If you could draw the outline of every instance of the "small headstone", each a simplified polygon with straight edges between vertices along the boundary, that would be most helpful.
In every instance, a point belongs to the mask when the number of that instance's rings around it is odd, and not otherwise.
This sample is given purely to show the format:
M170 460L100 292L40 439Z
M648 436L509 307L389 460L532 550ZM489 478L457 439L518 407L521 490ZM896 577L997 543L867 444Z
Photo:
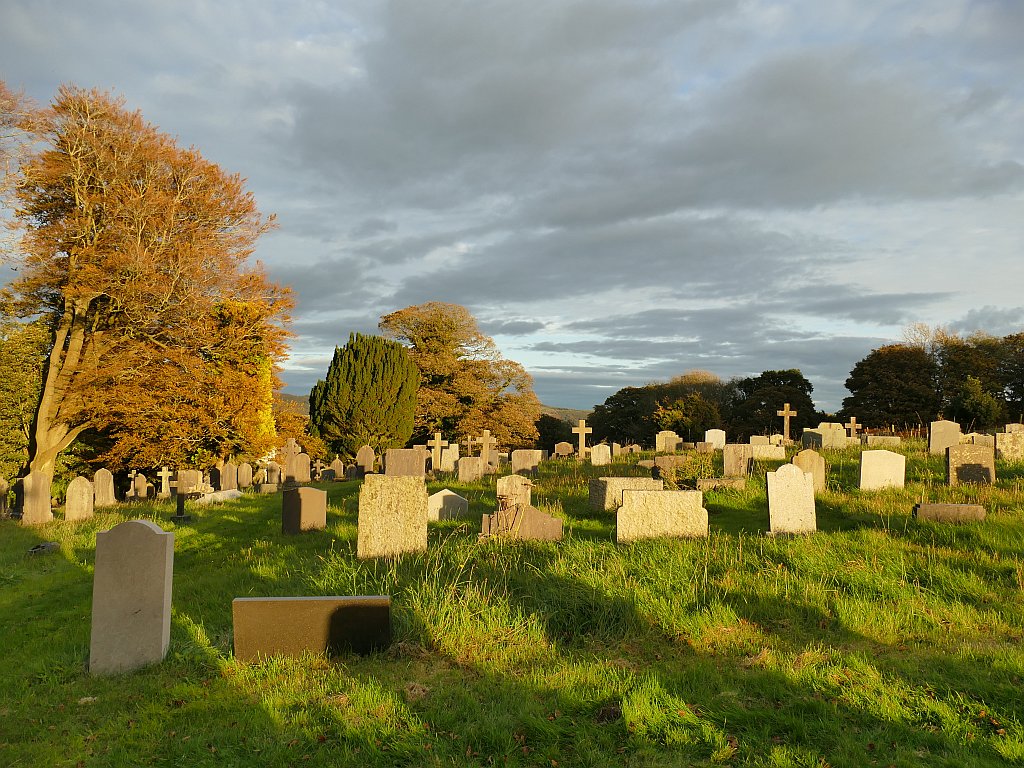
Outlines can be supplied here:
M364 445L357 450L356 459L356 465L361 476L374 471L376 460L376 456L373 449L369 445Z
M986 446L966 445L952 445L947 448L946 474L947 484L951 486L963 484L993 484L996 478L994 458L994 448Z
M221 469L221 473L220 490L225 491L238 489L238 466L232 462L227 461Z
M321 490L309 487L296 487L285 489L282 502L282 534L298 534L305 531L314 530L323 530L326 526L327 491Z
M628 444L624 449L624 452L628 454L633 454L642 452L642 447L638 444Z
M591 458L591 464L594 466L608 466L611 462L611 449L606 443L600 443L590 448Z
M484 475L485 468L483 459L480 457L470 457L466 456L459 459L457 463L458 473L458 479L460 483L470 483L480 480Z
M985 509L982 505L936 503L938 504L917 504L913 510L913 516L920 520L955 523L984 521L986 517Z
M112 506L116 504L113 474L105 468L101 468L95 472L93 481L94 493L94 508Z
M596 511L612 511L618 508L622 503L622 495L624 490L640 490L659 491L664 489L664 481L659 479L636 477L604 477L589 480L589 507Z
M749 438L749 444L753 446L761 445L766 446L771 445L769 438L766 436L762 436L756 435Z
M337 481L345 480L346 475L346 468L344 462L342 462L340 458L335 458L328 467L333 473L333 479Z
M667 491L625 490L622 495L622 503L616 514L616 542L621 543L644 539L670 537L707 537L709 533L708 512L703 506L703 492L693 490Z
M319 480L321 482L332 482L336 480L336 476L334 470L330 468L326 468L321 470Z
M667 455L656 455L653 461L655 468L659 471L669 469L675 469L685 467L688 463L690 459L685 455L669 454Z
M498 479L496 485L496 495L500 501L505 500L506 506L518 505L523 506L529 506L532 502L532 484L528 478L517 475L510 475Z
M410 476L389 476L377 474L371 474L366 477L359 494L357 548L358 559L396 556L409 552L425 551L427 547L427 521L428 495L423 479Z
M237 484L238 488L244 490L250 488L253 484L253 470L252 465L246 462L244 462L238 465L237 474Z
M173 474L172 470L166 466L162 466L157 475L159 486L157 493L157 498L164 499L169 499L172 495L171 490Z
M726 434L724 430L720 429L710 429L705 431L705 442L712 444L717 451L723 449L726 444Z
M933 455L945 455L948 447L960 444L961 434L961 428L958 423L946 420L931 421L929 433L929 453Z
M531 540L561 541L563 533L563 520L540 511L532 506L513 506L500 509L493 514L487 514L482 517L481 536L500 536L514 539Z
M434 521L463 518L468 514L469 508L468 500L448 489L444 489L428 496L428 521Z
M707 442L702 441L695 444L695 452L705 454L714 453L716 449L714 444Z
M271 485L276 486L280 485L283 479L283 468L275 462L269 462L265 469L265 483Z
M555 444L554 449L554 456L559 457L570 456L574 454L574 449L571 443L562 441Z
M744 490L746 486L747 477L721 477L719 478L700 478L696 480L696 484L697 490L701 491L727 489L734 490Z
M816 520L813 477L793 464L785 464L775 471L767 473L767 490L771 533L808 533L816 531Z
M387 448L385 456L385 474L390 477L415 477L422 480L425 476L425 466L428 453L424 450Z
M199 470L189 469L179 469L176 474L176 481L173 490L175 494L185 494L196 493L203 489L204 486L202 474Z
M513 473L527 472L535 474L541 462L543 453L541 450L518 449L511 452L511 469Z
M824 491L826 486L826 465L824 457L812 449L804 449L796 454L791 462L798 467L804 472L812 475L814 491L819 492Z
M973 432L962 436L961 443L980 446L995 447L995 437L992 435Z
M664 430L657 433L655 437L655 453L673 453L680 449L682 441L678 434L670 430Z
M170 634L174 536L147 520L129 520L107 531L98 533L96 539L92 608L89 671L98 675L122 673L162 661L168 650Z
M390 645L392 636L390 596L316 596L304 597L235 598L232 602L234 656L240 662L251 662L272 657L299 657L306 653L325 653L331 657L348 651L363 654L384 649Z
M67 486L65 501L65 521L73 521L91 518L94 512L94 490L91 482L86 477L76 477Z
M995 448L997 457L1008 462L1019 462L1024 460L1024 432L1013 432L997 433L995 436Z
M892 447L901 445L901 439L899 436L887 435L866 435L862 437L862 442L869 447Z
M1024 434L1024 423L1011 423L1005 425L1005 433L1012 434L1016 433L1020 434Z
M725 444L723 451L724 470L723 474L728 477L744 477L749 475L751 462L753 457L752 447L747 444Z
M622 446L616 442L611 442L611 454L613 458L618 456L622 454Z
M906 459L902 454L885 450L864 450L860 456L860 482L859 486L861 490L876 490L886 488L903 488L905 481L905 469Z
M292 474L286 477L286 482L289 480L296 483L307 483L311 482L311 460L309 455L303 452L296 455L293 459L291 464L292 468Z

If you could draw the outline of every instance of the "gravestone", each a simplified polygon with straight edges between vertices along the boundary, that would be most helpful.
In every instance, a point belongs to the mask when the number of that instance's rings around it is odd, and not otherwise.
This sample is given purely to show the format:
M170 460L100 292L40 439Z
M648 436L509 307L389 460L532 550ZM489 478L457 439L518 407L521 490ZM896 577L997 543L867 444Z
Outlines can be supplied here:
M786 450L783 445L768 444L754 444L750 445L752 458L758 460L769 460L786 461Z
M589 484L589 507L596 511L613 511L621 505L623 490L638 490L659 491L664 489L664 481L659 479L636 477L606 477L590 479Z
M460 445L457 443L450 443L448 446L442 449L439 470L443 472L455 472L457 468L457 463L460 457Z
M613 458L618 456L622 454L622 446L616 442L611 442L611 454Z
M609 446L603 443L599 443L590 449L592 466L608 466L611 462L611 451Z
M325 468L320 472L320 476L319 480L322 482L331 482L337 480L334 469L329 468Z
M678 434L670 430L664 430L657 433L655 437L655 453L673 453L680 449L682 441Z
M98 675L117 674L162 661L168 650L170 634L174 536L147 520L130 520L96 535L92 606L89 672Z
M997 457L1008 462L1019 462L1024 460L1024 432L1006 432L995 434L995 448Z
M371 474L366 477L359 493L357 547L357 557L361 559L398 556L404 553L426 551L427 545L428 493L423 479L411 476L389 476L377 474Z
M444 489L428 496L428 521L436 521L461 518L468 515L469 507L468 500L448 489Z
M246 462L244 462L238 465L237 476L237 482L238 488L244 490L250 488L253 483L253 470L252 465Z
M791 409L790 403L786 402L782 410L777 411L777 416L783 418L783 430L782 437L785 444L790 443L790 421L792 417L798 415L796 411Z
M306 487L286 488L283 494L282 505L282 533L292 535L311 530L323 530L326 526L327 491Z
M933 455L945 455L948 447L960 444L961 434L961 428L958 423L946 420L931 421L929 433L929 453Z
M752 447L748 444L725 444L723 451L723 459L724 465L723 474L727 477L745 477L749 475L753 454Z
M308 454L303 452L296 455L292 461L292 473L288 479L296 483L307 483L311 482L311 460Z
M701 491L726 489L733 490L745 490L747 477L720 477L718 478L698 478L696 481L697 490Z
M425 450L387 448L385 456L385 475L392 477L415 477L421 480L425 477L425 468L426 458L428 454Z
M577 427L572 428L571 432L577 435L578 443L577 455L581 458L586 457L588 449L586 445L586 436L593 433L593 429L587 426L585 419L579 419Z
M768 436L770 446L781 446L788 445L791 441L786 438L781 434L776 433Z
M95 472L93 481L94 491L94 508L112 506L116 503L113 474L105 468L101 468Z
M220 490L224 491L229 490L238 490L238 465L228 460L221 469L221 475Z
M749 444L752 446L766 446L770 445L770 439L766 436L762 436L757 435L749 437Z
M629 444L624 448L624 452L628 454L632 454L641 453L643 449L639 444Z
M94 490L91 482L86 477L76 477L67 485L65 500L65 521L73 521L91 518L94 513Z
M804 449L796 454L791 462L804 472L811 474L813 481L813 487L816 492L820 492L825 490L826 482L826 465L824 457L812 449Z
M659 455L654 458L653 463L658 472L669 469L675 469L684 467L689 463L690 459L687 455L679 455L670 454L666 455ZM659 476L657 473L655 477Z
M916 519L937 522L943 522L956 523L985 521L986 513L983 505L939 503L935 504L916 504L912 514Z
M1010 423L1005 425L1005 433L1013 434L1014 433L1020 433L1024 434L1024 423Z
M240 662L251 662L274 657L298 657L310 653L335 656L345 652L364 654L385 649L391 644L391 602L389 596L315 596L311 597L257 597L235 598L232 602L234 656Z
M532 506L513 505L511 506L501 506L496 513L483 515L481 530L481 536L499 536L513 539L532 540L561 541L563 533L563 520L544 513Z
M485 468L484 461L481 457L470 457L466 456L459 459L457 463L458 479L460 483L468 483L475 482L481 479L484 475Z
M556 457L570 456L574 454L574 450L571 443L562 441L555 444L554 449L554 453Z
M716 449L714 444L702 441L695 444L695 450L697 453L706 454L714 453Z
M905 481L905 468L906 460L904 455L886 450L866 450L861 453L860 460L860 482L859 486L861 490L876 490L886 488L903 488Z
M131 494L133 500L145 500L149 498L151 486L144 474L139 472L134 472L132 476Z
M862 442L869 447L876 447L883 446L888 447L899 446L901 443L901 439L899 436L885 435L866 435L862 437Z
M374 450L369 445L364 445L357 450L356 459L356 465L361 476L373 472L375 467L376 457Z
M173 471L165 465L161 467L160 471L156 474L159 481L159 488L157 492L157 498L163 499L167 499L171 498L171 488L173 475Z
M703 506L703 495L701 491L691 490L661 491L639 490L623 490L622 503L616 514L616 542L621 543L644 539L674 537L707 537L709 532L708 513Z
M994 448L986 446L966 445L955 445L947 447L946 475L947 484L951 486L966 484L993 484L996 478L994 458Z
M470 446L475 445L479 446L480 450L479 456L483 459L485 466L490 465L496 465L498 461L495 450L494 450L498 442L492 437L489 429L484 429L480 438L470 438L468 442Z
M984 446L995 448L995 437L992 435L973 432L962 436L961 442L965 444Z
M179 469L176 473L176 481L173 488L172 488L174 495L181 494L197 493L204 488L204 483L202 474L199 470L191 469Z
M277 452L281 460L281 465L283 476L283 483L287 484L297 482L297 468L295 464L296 458L301 452L301 448L294 438L288 438L283 445Z
M514 474L522 472L536 473L542 460L543 452L539 450L520 449L512 451L511 456L511 469Z
M802 534L816 531L816 520L813 477L793 464L785 464L775 471L767 473L767 491L769 511L770 530L772 534L787 533Z
M532 483L528 478L517 475L510 475L498 479L496 485L496 495L500 502L503 498L508 506L514 505L529 506L532 502Z
M263 469L263 481L258 484L257 489L259 494L271 494L277 492L282 478L282 469L280 465L275 462L269 462Z
M726 434L724 430L720 429L710 429L705 431L705 442L713 445L716 450L722 450L726 444Z
M337 481L345 480L346 475L346 468L344 462L342 462L340 458L335 458L328 467L334 474L333 479Z
M441 460L443 449L449 445L448 441L443 440L441 432L436 432L433 438L428 444L431 454L431 465L432 469L439 469L441 464Z

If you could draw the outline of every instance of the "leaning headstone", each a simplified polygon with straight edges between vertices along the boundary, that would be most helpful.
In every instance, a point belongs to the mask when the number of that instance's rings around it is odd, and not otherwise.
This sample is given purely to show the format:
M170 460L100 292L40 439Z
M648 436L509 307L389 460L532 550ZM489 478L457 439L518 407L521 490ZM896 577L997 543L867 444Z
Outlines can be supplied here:
M428 521L435 521L462 518L468 514L469 508L468 500L448 489L444 489L428 496Z
M481 457L462 457L457 461L458 479L460 483L468 483L480 480L484 475L485 468L484 461Z
M147 520L130 520L96 535L93 587L89 671L98 675L122 673L162 661L168 650L170 634L174 536Z
M673 453L680 449L682 441L678 434L670 430L664 430L657 433L655 437L655 449L656 453Z
M94 507L94 490L91 482L86 477L76 477L67 486L65 501L65 521L72 521L86 519L93 517Z
M771 533L808 533L816 531L816 520L813 477L793 464L785 464L775 471L767 473L767 488L770 528Z
M861 490L876 490L886 488L903 488L905 481L905 468L906 460L903 454L885 450L864 450L860 456L860 482L859 486Z
M323 530L326 526L327 492L307 486L288 488L284 490L282 504L282 534L298 534L305 531L314 530Z
M385 474L390 477L415 477L422 480L425 476L425 467L428 454L426 450L388 448L385 455Z
M529 506L532 502L532 483L528 478L517 475L510 475L498 479L496 485L496 495L499 500L506 500L507 505L514 505Z
M715 449L719 450L723 449L726 443L726 434L724 430L720 429L710 429L705 431L705 440L703 441L713 445Z
M311 597L257 597L235 598L232 603L234 657L241 662L254 662L273 657L300 657L308 653L335 656L345 652L364 654L385 649L391 644L391 602L389 596L315 596Z
M796 454L791 462L797 466L804 472L812 474L814 490L820 492L825 490L826 482L826 465L824 457L812 449L804 449Z
M701 491L689 490L663 491L625 490L622 495L622 504L618 509L616 517L616 542L621 543L644 539L670 537L705 537L709 536L708 513L703 506L703 495Z
M373 449L369 445L364 445L357 450L356 459L356 463L360 475L364 475L374 471L376 460L376 456Z
M589 507L596 511L612 511L618 508L622 503L622 495L624 490L638 490L659 491L664 489L664 481L659 479L636 477L606 477L590 479L589 484Z
M946 522L955 523L984 521L986 517L985 509L982 505L936 503L938 504L917 504L913 510L913 515L916 519L937 522Z
M1019 462L1024 460L1024 432L1006 432L995 434L995 448L997 457L1008 462Z
M424 479L415 477L368 474L360 490L358 509L357 557L361 559L398 556L404 553L426 551L427 545L428 496Z
M996 478L994 458L994 448L986 446L966 445L954 445L947 448L946 474L947 484L951 486L963 484L993 484Z
M494 536L525 540L561 541L563 533L563 520L540 511L532 506L513 505L509 507L501 507L496 513L483 515L481 529L481 537Z
M600 443L590 448L591 460L592 466L608 466L611 462L611 449L606 443Z
M956 422L945 420L931 421L929 433L929 453L933 455L944 455L950 446L959 445L961 437L961 426Z
M116 503L113 474L105 468L101 468L95 472L93 481L94 497L94 508L112 506Z
M237 470L237 484L238 488L244 490L250 488L253 483L253 470L252 465L246 462L239 464Z
M574 454L574 449L571 443L563 441L555 444L554 449L554 456L559 457L570 456Z
M724 468L723 475L729 477L744 477L749 475L751 462L753 456L752 447L748 444L725 444L723 451Z
M539 450L520 449L512 451L511 456L511 469L514 474L522 472L536 473L542 458L543 451Z

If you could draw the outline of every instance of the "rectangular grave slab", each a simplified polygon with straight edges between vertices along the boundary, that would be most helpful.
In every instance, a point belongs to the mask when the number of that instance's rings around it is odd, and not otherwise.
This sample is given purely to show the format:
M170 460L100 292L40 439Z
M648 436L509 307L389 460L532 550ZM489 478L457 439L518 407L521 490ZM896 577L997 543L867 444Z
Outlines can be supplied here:
M276 656L297 657L307 652L322 653L332 656L347 652L365 654L387 648L391 642L391 601L389 596L317 596L313 597L258 597L236 598L232 601L233 632L235 657L241 662L253 662Z
M359 493L357 546L357 557L361 559L399 556L404 553L425 551L427 546L428 495L424 479L408 476L391 477L377 474L371 474L366 477Z
M964 484L993 484L996 478L994 458L994 447L973 445L954 445L947 448L946 473L947 485L954 486Z
M862 442L869 447L886 447L899 446L901 443L901 438L898 436L884 435L866 435L862 437Z
M543 455L543 451L539 450L525 449L518 449L511 452L511 469L514 475L524 472L535 474L542 460Z
M402 449L388 448L385 455L385 474L390 477L414 477L423 479L425 475L425 469L427 454L426 450L410 449Z
M1024 460L1024 432L1006 432L995 434L995 445L997 457L1007 462L1015 463Z
M745 477L749 475L751 462L753 457L752 448L749 444L728 444L724 446L723 453L724 468L723 475L729 477Z
M664 490L664 480L636 477L604 477L589 480L589 504L591 509L598 511L615 511L622 503L622 495L624 490L638 490L659 491Z
M746 487L747 478L743 477L722 477L718 478L701 478L696 480L697 490L703 491L710 490L728 489L733 490L744 490Z
M292 535L311 530L323 530L326 526L327 491L307 487L294 487L284 490L282 504L282 533Z
M703 506L703 495L701 491L664 491L624 490L622 504L616 514L616 542L620 543L652 538L681 537L708 537L708 512Z
M769 444L754 444L750 445L752 458L756 460L767 460L786 461L786 450L784 446L780 445Z
M913 515L916 519L937 522L959 523L985 521L986 513L984 507L980 505L962 504L940 504L923 504L915 505Z

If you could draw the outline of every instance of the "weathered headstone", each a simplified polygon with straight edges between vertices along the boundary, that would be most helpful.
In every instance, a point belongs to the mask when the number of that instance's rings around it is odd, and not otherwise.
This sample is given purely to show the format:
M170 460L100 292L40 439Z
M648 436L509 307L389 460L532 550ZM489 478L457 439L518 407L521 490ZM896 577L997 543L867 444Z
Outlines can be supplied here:
M102 675L126 672L163 660L168 650L170 634L174 536L147 520L130 520L96 535L89 669L92 674Z
M132 478L131 492L133 500L144 500L149 498L151 486L144 474L139 472L134 472Z
M848 432L849 437L858 440L858 431L863 428L863 425L857 423L856 417L851 416L849 422L844 425L844 427Z
M556 457L570 456L574 454L574 449L571 443L562 441L555 444L554 449L554 453Z
M346 468L344 462L339 458L335 458L328 467L333 473L333 479L337 481L344 480L346 475Z
M786 450L784 446L771 444L754 444L750 446L752 458L758 460L779 460L784 461L786 458Z
M592 466L608 466L611 462L611 451L609 446L604 443L599 443L590 449L591 456L590 457Z
M813 487L816 492L820 492L825 490L826 482L826 465L824 457L812 449L804 449L796 454L791 462L804 472L811 474L813 481Z
M983 505L934 503L936 504L917 504L913 510L913 515L916 519L937 522L945 522L956 523L985 521L986 513Z
M238 465L228 460L221 469L221 475L220 490L225 491L238 489Z
M288 488L284 490L282 502L282 534L298 534L304 531L315 530L323 530L326 526L327 492L307 486Z
M65 521L72 521L86 519L93 517L94 509L94 490L91 482L86 477L76 477L67 485L65 500Z
M457 463L457 469L458 479L460 483L469 483L478 481L484 476L485 470L484 460L480 457L471 457L467 456L459 459Z
M199 470L191 469L179 469L176 473L176 481L173 487L174 494L185 494L196 493L205 488L202 474Z
M433 438L428 444L431 454L431 467L436 470L440 468L443 449L449 445L448 441L442 440L442 433L436 432Z
M598 511L613 511L621 505L623 490L638 490L659 491L664 489L664 481L659 479L636 477L605 477L590 479L589 484L589 505L591 509Z
M696 488L701 491L726 489L735 490L744 490L746 486L747 477L721 477L717 478L698 478L696 481Z
M294 438L288 438L285 443L277 452L280 459L283 476L283 481L285 484L298 482L297 477L298 470L295 464L296 457L301 453L301 448Z
M387 448L385 456L385 474L390 477L415 477L422 480L425 476L425 463L428 452L414 449L405 449Z
M425 551L427 547L428 494L423 479L410 476L389 476L377 474L371 474L366 477L359 494L357 546L357 557L361 559L396 556L409 552Z
M485 465L497 465L498 460L495 449L498 442L492 437L489 429L485 429L479 438L469 438L469 445L477 445L480 449L479 457L482 458Z
M767 473L767 490L771 533L808 533L816 531L816 520L813 477L793 464L785 464L775 471Z
M244 490L250 488L253 483L253 470L252 465L246 462L238 464L237 475L237 482L238 488Z
M517 475L510 475L498 479L496 485L496 495L500 502L503 498L508 506L514 505L529 506L532 502L532 483L528 478Z
M295 456L292 461L292 472L290 479L296 483L307 483L311 482L311 460L308 454L302 452Z
M628 444L624 449L624 453L630 454L641 453L643 449L639 444Z
M749 444L752 446L766 446L770 445L770 441L767 436L759 435L754 435L749 438Z
M462 518L468 514L469 508L468 500L448 489L444 489L428 496L428 521L435 521Z
M751 462L753 455L752 447L748 444L725 444L723 451L723 457L724 465L723 474L727 477L744 477L749 475Z
M511 469L513 473L527 472L535 474L541 462L543 453L541 450L520 449L512 451L511 456Z
M613 458L618 456L622 454L623 450L621 445L616 442L611 442L611 454Z
M1024 433L1024 423L1010 423L1005 425L1005 433Z
M662 430L655 435L655 453L673 453L677 451L681 448L682 441L678 434L670 430Z
M951 486L963 484L993 484L996 478L994 458L994 448L986 446L966 445L952 445L947 448L947 459L946 464L947 484Z
M802 446L806 448L842 449L852 444L842 423L822 422L814 429L805 429L802 436Z
M995 435L973 432L962 435L961 443L980 446L985 446L995 448Z
M348 651L363 654L385 649L391 642L391 606L389 596L317 596L313 597L260 597L234 598L232 607L234 655L238 661L247 662L276 657L299 657L306 653L325 653L331 657Z
M560 541L563 534L563 520L544 513L532 506L513 505L509 507L502 507L493 514L487 514L482 517L481 536L500 536L514 539Z
M173 475L173 471L165 465L160 470L157 474L157 478L159 482L159 486L157 492L157 498L164 499L168 499L172 497L171 488Z
M703 506L703 495L701 491L687 490L666 491L624 490L622 494L622 504L618 509L616 517L616 539L617 543L653 538L674 537L708 537L708 512Z
M995 434L995 447L997 457L1008 462L1019 462L1024 460L1024 432L1005 432Z
M374 471L376 460L376 456L374 451L369 445L364 445L358 449L356 456L356 464L361 475L365 475Z
M439 467L439 471L446 472L455 472L457 467L457 463L460 457L460 445L457 443L450 443L448 446L442 449Z
M899 436L887 435L866 435L861 438L863 443L870 447L879 447L883 446L887 447L898 446L901 444L901 439Z
M270 462L263 468L264 478L263 482L259 483L257 489L260 494L271 494L277 492L282 479L283 472L281 466L275 462Z
M906 460L903 454L885 450L864 450L860 456L860 482L859 486L861 490L874 490L886 488L903 488L905 481L905 470Z
M101 468L95 472L93 481L94 499L94 508L112 506L116 503L113 474L105 468Z
M960 444L961 434L961 426L956 422L945 420L931 421L929 433L929 453L933 455L945 455L948 447Z
M712 444L715 449L719 450L723 449L726 443L726 434L724 430L720 429L710 429L705 431L705 442Z

